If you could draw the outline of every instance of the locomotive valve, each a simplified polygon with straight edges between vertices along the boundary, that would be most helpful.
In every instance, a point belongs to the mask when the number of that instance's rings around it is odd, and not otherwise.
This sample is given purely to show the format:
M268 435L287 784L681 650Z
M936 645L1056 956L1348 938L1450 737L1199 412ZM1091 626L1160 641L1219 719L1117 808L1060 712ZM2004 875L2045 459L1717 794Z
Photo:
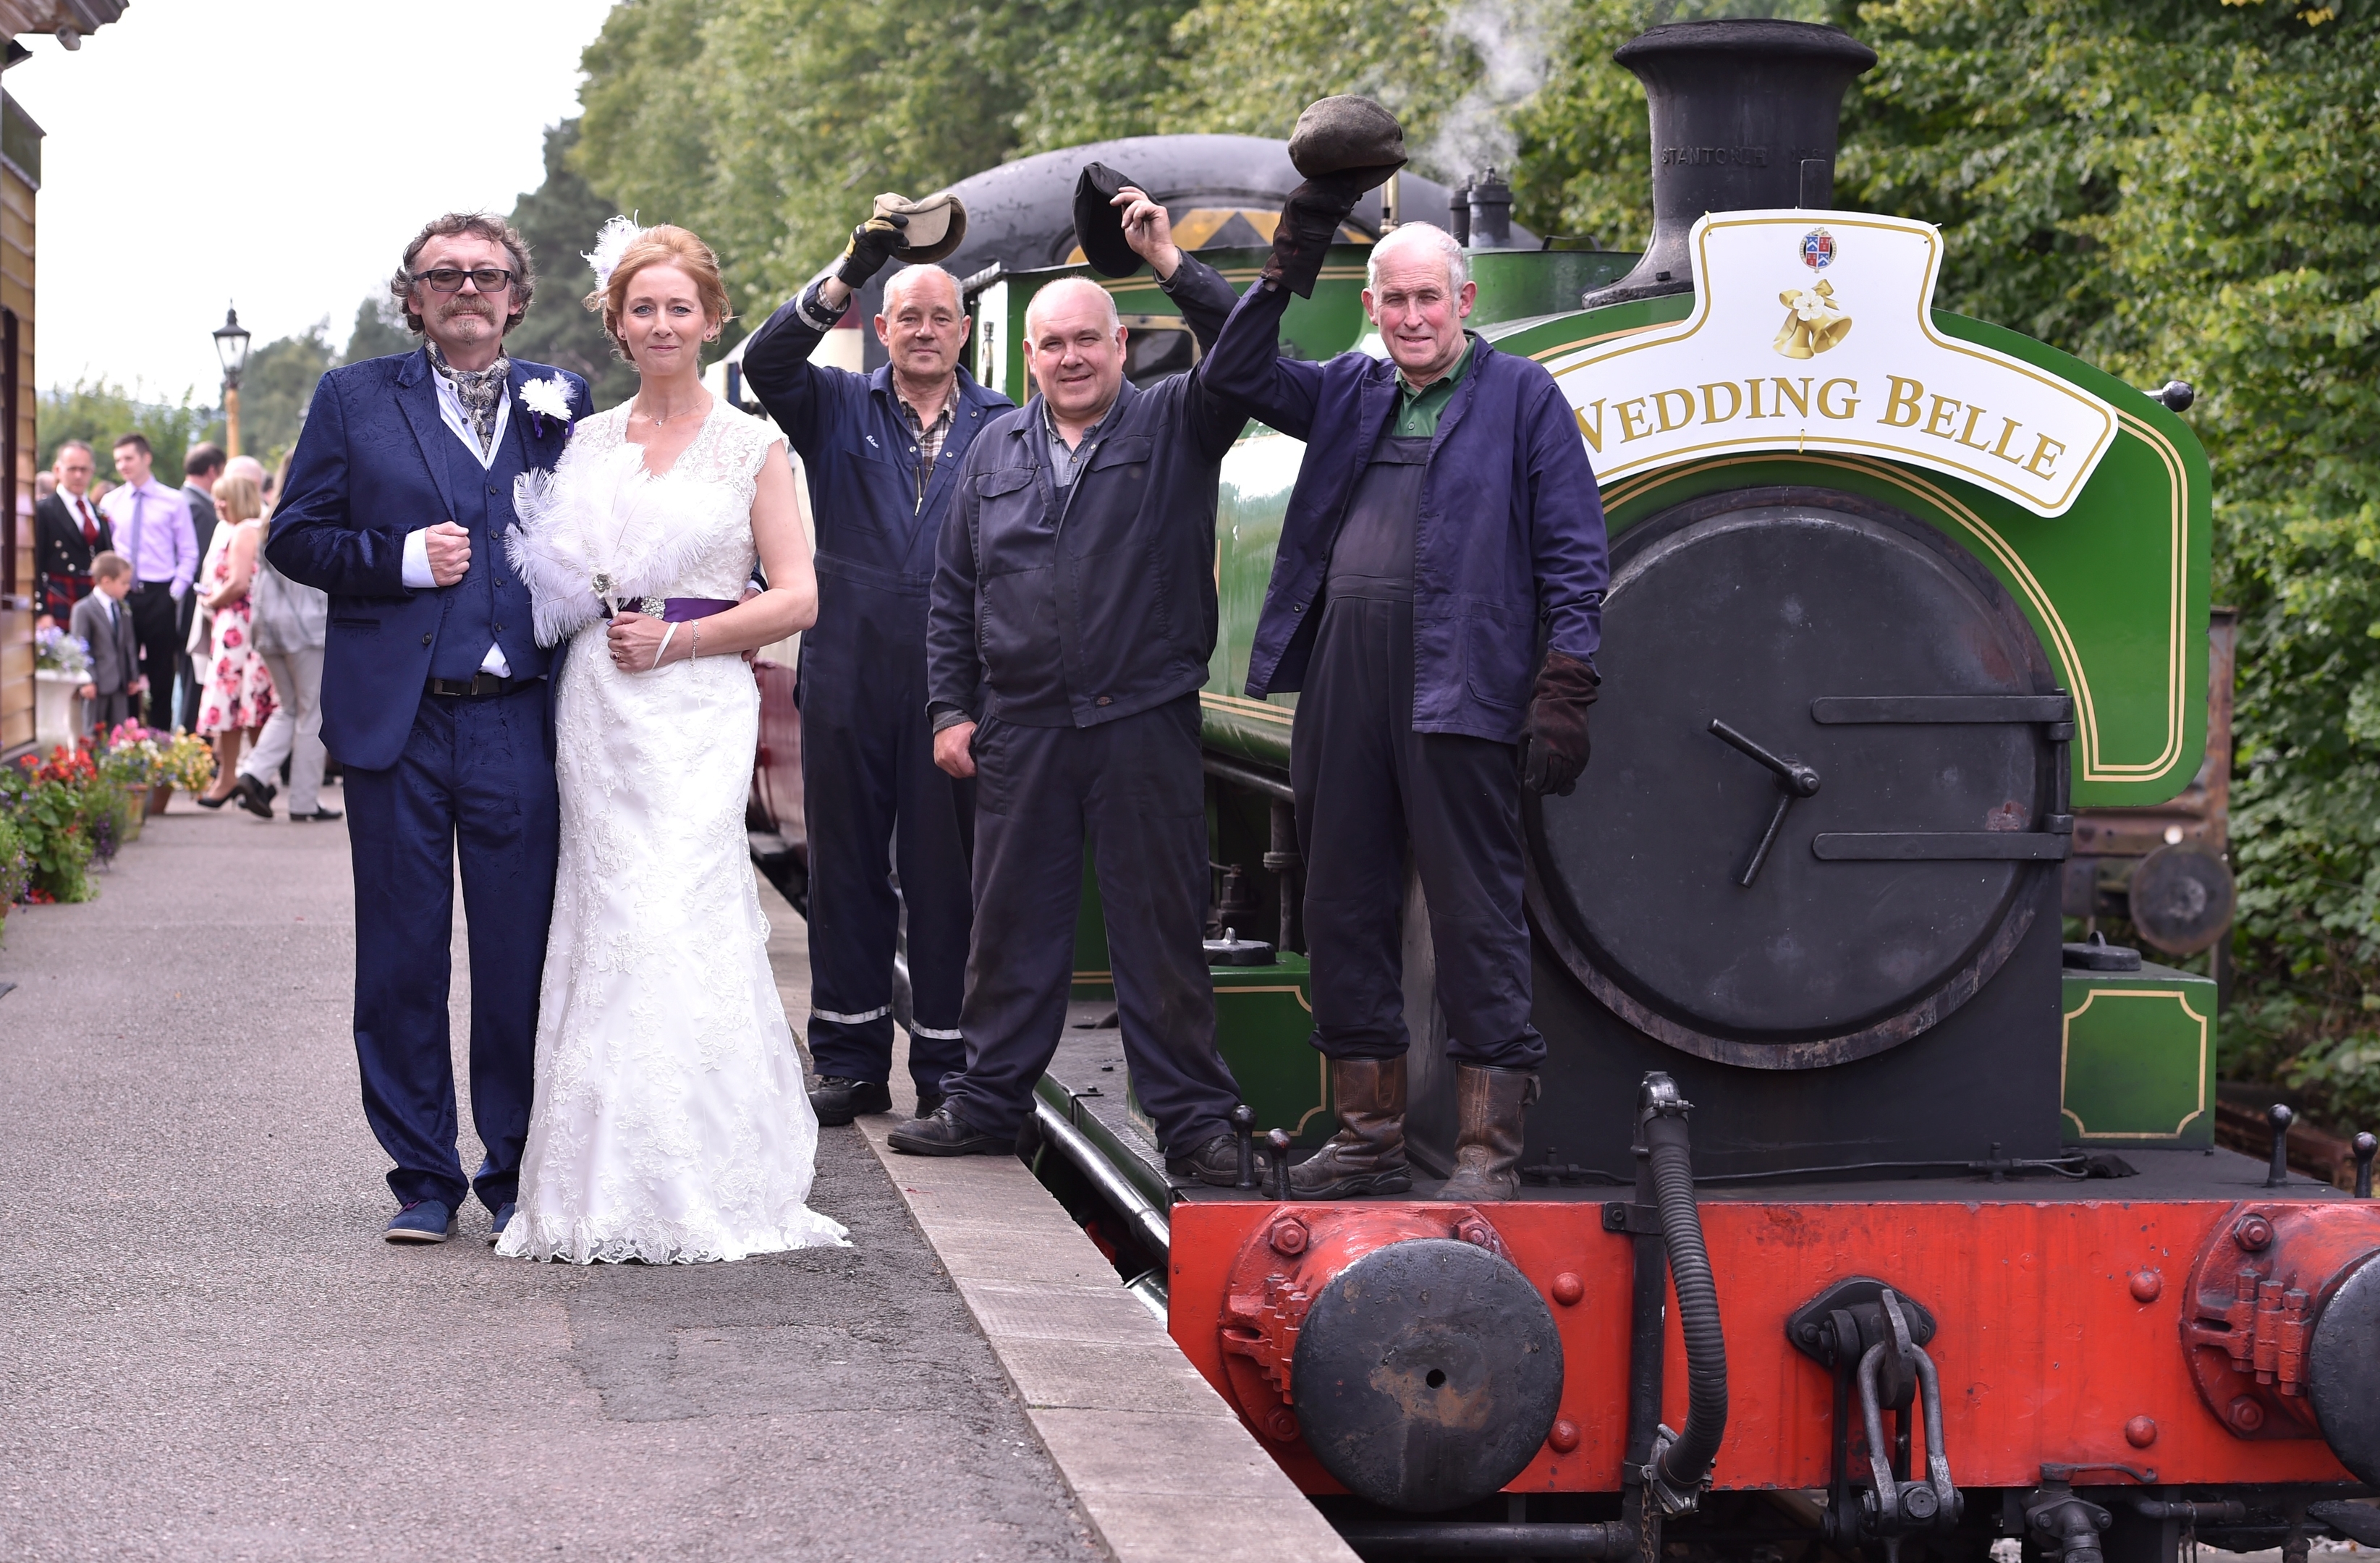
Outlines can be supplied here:
M1775 773L1780 793L1765 831L1738 877L1737 884L1749 889L1771 852L1793 799L1814 795L1820 788L1821 779L1814 768L1775 755L1721 721L1714 718L1709 723L1708 732Z

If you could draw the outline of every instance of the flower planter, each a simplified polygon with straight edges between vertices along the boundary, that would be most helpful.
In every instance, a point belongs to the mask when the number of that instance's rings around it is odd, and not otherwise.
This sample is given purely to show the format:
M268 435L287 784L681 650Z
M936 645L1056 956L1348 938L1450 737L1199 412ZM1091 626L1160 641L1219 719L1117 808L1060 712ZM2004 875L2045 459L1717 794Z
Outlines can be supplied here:
M174 789L170 783L159 783L148 790L144 814L151 817L164 815L167 810Z
M83 675L50 670L36 670L35 741L45 748L57 743L70 743L80 730L80 709L75 692L84 681Z

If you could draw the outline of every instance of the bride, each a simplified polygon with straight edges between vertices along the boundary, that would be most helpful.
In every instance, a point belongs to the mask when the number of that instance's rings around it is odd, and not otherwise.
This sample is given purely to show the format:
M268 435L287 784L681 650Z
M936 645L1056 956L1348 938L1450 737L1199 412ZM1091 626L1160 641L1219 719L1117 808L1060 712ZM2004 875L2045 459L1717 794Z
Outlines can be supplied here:
M845 1241L842 1226L808 1209L818 1128L766 952L767 930L748 859L743 816L757 739L758 691L741 653L779 640L815 621L817 590L784 443L764 424L715 400L698 382L700 344L717 337L727 306L714 254L689 231L613 219L598 240L591 308L641 376L635 399L579 423L551 478L522 479L509 557L532 591L539 641L568 644L557 682L555 729L561 806L560 859L536 1037L534 1100L516 1210L497 1245L501 1254L576 1261L707 1262ZM521 396L533 417L568 417L531 382ZM739 604L757 553L771 587Z

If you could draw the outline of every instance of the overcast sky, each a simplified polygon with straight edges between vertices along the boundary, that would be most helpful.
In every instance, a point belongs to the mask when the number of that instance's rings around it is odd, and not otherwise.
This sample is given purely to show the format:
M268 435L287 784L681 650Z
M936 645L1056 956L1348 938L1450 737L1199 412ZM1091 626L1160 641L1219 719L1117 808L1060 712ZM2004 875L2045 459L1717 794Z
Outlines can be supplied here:
M95 373L169 401L191 386L210 404L221 381L211 335L232 303L259 345L329 317L334 345L344 348L358 302L389 274L419 224L445 209L482 207L501 212L541 181L542 128L576 113L579 53L598 33L611 0L472 0L462 6L389 6L360 0L134 0L123 16L68 54L49 37L23 37L33 57L6 72L5 88L46 132L38 209L37 378L44 389ZM478 49L489 54L485 67L452 67Z

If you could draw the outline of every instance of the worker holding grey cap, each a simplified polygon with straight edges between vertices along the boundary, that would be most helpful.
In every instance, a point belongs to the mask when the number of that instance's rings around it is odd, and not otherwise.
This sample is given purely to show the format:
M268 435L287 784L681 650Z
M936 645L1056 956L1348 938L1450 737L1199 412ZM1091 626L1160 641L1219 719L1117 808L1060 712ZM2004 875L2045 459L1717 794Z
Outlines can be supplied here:
M1314 1045L1328 1057L1340 1133L1290 1177L1299 1197L1343 1197L1408 1189L1402 928L1408 862L1422 883L1456 1078L1457 1154L1440 1199L1510 1199L1517 1191L1524 1121L1546 1045L1534 1026L1521 820L1521 792L1568 794L1585 764L1607 563L1597 487L1565 397L1541 365L1497 350L1463 327L1475 296L1464 248L1441 229L1416 223L1394 228L1371 248L1363 303L1386 348L1311 364L1281 356L1277 339L1290 296L1310 294L1329 248L1357 201L1404 162L1402 128L1377 103L1342 96L1309 107L1289 149L1305 181L1285 203L1270 257L1203 366L1212 390L1306 445L1250 656L1248 696L1299 691L1291 754L1314 987Z
M934 262L955 250L966 232L963 205L945 193L919 202L880 195L839 259L752 333L741 361L745 380L804 460L815 520L820 616L802 640L797 699L802 716L813 1009L807 1035L819 1078L809 1096L822 1124L890 1110L894 960L905 903L912 1010L908 1066L923 1112L931 1113L964 1057L958 1021L971 926L970 866L975 787L935 768L927 714L925 636L937 540L969 444L1010 400L978 384L960 362L970 327L955 278ZM813 363L814 351L848 309L855 291L896 261L873 325L891 362L867 375Z

